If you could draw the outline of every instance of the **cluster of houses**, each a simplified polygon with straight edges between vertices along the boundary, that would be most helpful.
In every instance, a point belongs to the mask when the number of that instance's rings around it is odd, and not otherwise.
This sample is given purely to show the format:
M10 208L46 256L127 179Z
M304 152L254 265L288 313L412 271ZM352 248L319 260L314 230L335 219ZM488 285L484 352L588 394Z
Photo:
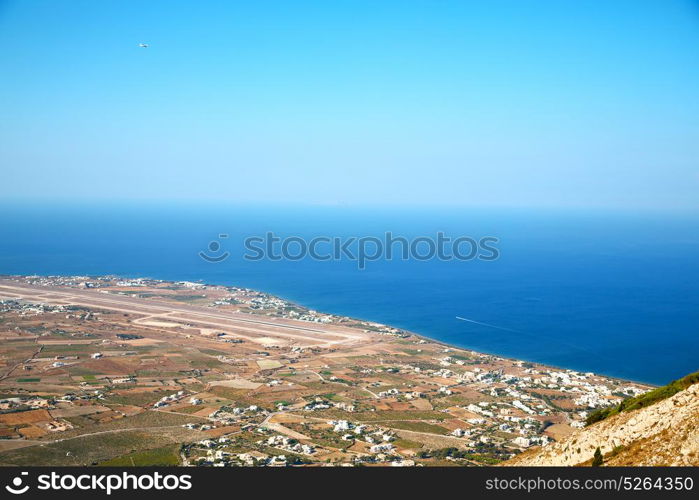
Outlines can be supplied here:
M396 396L400 394L400 391L396 388L392 388L385 391L381 391L376 395L380 398L386 398Z
M114 276L28 276L18 281L22 281L33 285L46 286L57 286L81 288L102 288L111 286L126 287L135 287L156 286L164 282L161 280L146 278L120 279Z
M35 397L21 398L23 397L13 397L0 400L0 410L9 410L32 409L47 409L54 408L54 400Z
M314 454L317 451L313 445L303 444L292 438L280 435L270 436L265 442L265 445L295 453L310 455Z
M22 281L24 281L33 285L46 286L62 286L88 288L96 288L101 286L101 282L112 280L108 277L102 277L94 278L86 276L38 276L28 276Z
M312 411L323 410L331 408L331 404L325 400L319 397L317 397L312 401L304 406L303 409L307 411Z
M334 408L348 412L352 412L356 411L355 405L349 403L341 402L331 402L324 399L320 397L316 397L311 401L305 404L302 409L305 411L313 411L324 410Z
M365 331L368 332L372 332L381 335L394 337L401 338L406 338L410 335L403 330L392 327L378 323L370 322L360 322L360 326L361 325L367 328Z
M373 453L381 453L393 449L394 445L386 446L397 438L392 431L381 428L371 428L364 424L356 424L346 420L332 420L327 422L332 427L332 431L342 435L342 440L351 441L360 439L373 446L369 449Z
M50 305L42 303L34 303L21 300L6 299L4 300L0 300L0 313L4 313L13 311L23 316L31 316L48 313L64 313L68 310L64 305Z
M332 315L320 314L315 311L310 310L304 313L300 313L294 310L290 310L283 316L291 319L295 319L303 321L311 322L320 323L326 324L333 323L335 319Z
M475 362L449 354L436 357L439 368L427 368L406 363L393 368L394 372L418 374L426 380L423 384L406 391L394 387L377 393L378 398L392 398L409 400L426 396L424 390L432 397L449 396L463 391L458 387L466 384L484 394L497 399L493 402L466 405L461 408L474 415L463 419L471 426L466 429L457 429L452 432L454 436L467 439L469 444L490 443L522 449L537 445L546 445L552 440L544 434L544 418L561 411L561 407L554 404L556 399L565 399L570 424L575 427L583 427L587 411L617 403L624 397L642 394L645 389L632 385L621 386L613 381L590 373L582 373L572 370L538 369L523 362L517 364L521 370L517 374L506 373L501 369L486 369L476 366L465 366L479 363L505 361L497 357L471 352L469 357L475 358ZM366 368L362 372L368 374L386 370ZM452 350L446 348L441 352L448 353ZM436 389L426 389L432 385ZM444 384L443 380L453 381Z
M284 318L324 324L340 323L350 321L354 324L364 328L366 332L371 332L383 335L405 338L409 336L405 331L379 323L357 320L335 315L321 313L317 311L304 308L298 305L283 299L254 290L228 286L227 290L232 294L212 302L214 306L239 305L241 304L254 311L265 311L270 314Z
M221 437L215 440L206 439L189 446L186 452L187 455L196 455L195 459L184 456L183 465L191 465L221 467L234 466L259 466L282 467L290 464L290 458L283 454L272 455L255 450L249 450L243 453L236 453L229 450L230 439L226 437ZM261 445L283 450L299 455L313 455L316 451L314 446L305 444L284 436L272 436L257 443Z
M155 408L162 408L170 405L174 403L178 402L185 397L185 392L181 390L174 393L163 397L159 400L152 406Z
M252 405L245 407L239 407L223 406L211 413L208 417L211 421L225 425L229 425L240 421L241 417L264 416L268 415L268 411L256 405Z

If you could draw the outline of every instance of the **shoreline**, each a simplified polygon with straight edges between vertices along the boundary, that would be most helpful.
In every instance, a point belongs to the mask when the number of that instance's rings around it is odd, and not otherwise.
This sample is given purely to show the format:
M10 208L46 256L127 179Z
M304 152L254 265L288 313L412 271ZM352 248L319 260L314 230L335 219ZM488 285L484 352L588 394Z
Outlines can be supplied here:
M166 279L144 276L114 274L94 275L62 275L58 274L42 275L22 275L0 274L0 278L18 278L25 279L34 277L39 278L75 278L79 277L100 280L107 278L114 279L141 280L148 280L165 283L193 283L207 287L220 287L246 290L284 301L306 311L315 311L319 313L358 322L371 323L398 330L422 340L449 348L470 351L480 355L491 356L513 362L530 363L558 370L571 371L583 373L590 373L616 381L643 385L655 388L664 385L615 376L600 372L586 371L539 361L503 355L495 352L488 352L454 344L434 338L430 336L370 319L353 317L328 311L319 311L289 298L266 291L236 285L212 283L206 282L202 279L195 281ZM297 320L312 324L312 321ZM370 331L371 333L378 334L378 332ZM664 383L671 383L670 379Z
M466 350L482 355L493 356L510 361L536 364L559 370L569 370L579 372L583 371L572 368L539 361L507 356L493 352L487 352L468 347L453 344L426 335L371 319L344 315L328 311L319 311L285 296L262 290L254 289L248 289L253 291L284 300L306 310L315 310L320 313L341 317L360 322L368 322L381 324L387 327L398 329L416 337L448 348ZM659 384L615 376L599 372L591 372L596 375L603 376L612 380L634 383L654 387L660 387L665 384ZM196 282L206 286L239 287L236 285L232 285L208 283L200 279ZM140 277L134 276L129 279L137 279ZM147 279L159 280L158 278L143 278ZM116 274L116 277L125 277ZM160 280L162 281L168 281L175 282L170 280ZM672 382L669 380L664 383Z
M0 277L2 320L6 374L2 383L7 398L0 402L10 411L0 424L0 431L10 439L24 440L34 437L59 451L55 456L37 458L34 444L0 452L0 462L62 464L87 460L83 457L66 458L64 440L115 427L135 428L144 423L155 440L166 423L178 429L169 439L186 447L184 462L200 464L248 463L245 454L252 449L263 463L276 466L280 450L302 454L304 464L343 463L443 464L443 450L456 450L448 465L487 465L505 461L528 449L558 441L586 425L590 412L647 392L654 386L591 372L577 371L461 347L414 332L352 317L326 314L251 288L195 282L116 276L14 276ZM149 440L124 448L119 445L91 448L87 462L102 463L149 444ZM214 457L210 444L222 453Z

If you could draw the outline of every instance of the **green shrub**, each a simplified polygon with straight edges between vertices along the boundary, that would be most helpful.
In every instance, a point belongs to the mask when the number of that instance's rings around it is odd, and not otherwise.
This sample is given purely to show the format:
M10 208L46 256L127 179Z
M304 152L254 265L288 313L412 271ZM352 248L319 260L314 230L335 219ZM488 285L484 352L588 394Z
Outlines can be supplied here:
M647 407L655 403L668 398L696 383L699 383L699 372L695 372L661 387L652 390L644 394L626 399L618 405L597 410L589 414L586 420L586 425L590 425L603 420L618 413L625 412Z
M597 447L595 451L591 465L594 467L598 467L603 465L604 461L603 456L599 447Z

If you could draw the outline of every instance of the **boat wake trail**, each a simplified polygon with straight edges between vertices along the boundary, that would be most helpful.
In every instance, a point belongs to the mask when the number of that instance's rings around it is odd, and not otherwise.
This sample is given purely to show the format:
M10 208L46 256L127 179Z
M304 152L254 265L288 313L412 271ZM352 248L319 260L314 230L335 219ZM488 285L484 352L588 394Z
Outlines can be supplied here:
M517 333L539 341L544 340L547 342L557 344L564 348L580 351L592 356L605 359L612 359L607 356L601 354L601 353L593 351L586 347L561 340L554 337L548 336L545 337L540 335L495 325L474 320L467 318L456 316L455 319L473 324L474 324L499 330Z
M467 322L483 326L500 330L513 332L516 333L524 333L517 330L490 324L458 316L456 316L456 319Z

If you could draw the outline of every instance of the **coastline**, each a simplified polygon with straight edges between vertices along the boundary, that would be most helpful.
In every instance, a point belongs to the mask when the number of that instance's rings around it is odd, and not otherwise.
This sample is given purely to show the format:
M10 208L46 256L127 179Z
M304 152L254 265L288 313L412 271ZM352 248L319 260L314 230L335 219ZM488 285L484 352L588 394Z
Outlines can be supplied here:
M476 351L376 322L322 313L257 290L196 282L110 276L15 276L0 277L3 354L1 384L7 416L0 418L0 430L11 444L22 443L16 450L0 447L0 463L101 463L148 444L127 433L128 449L90 447L88 460L66 457L71 437L88 436L119 426L125 433L144 422L156 440L163 425L172 424L177 431L168 439L186 446L188 451L176 461L218 464L249 463L243 450L254 450L267 466L277 464L278 450L301 454L300 463L324 464L327 458L344 463L486 465L502 462L531 447L557 441L585 425L590 412L653 389L651 385ZM230 436L215 447L232 455L211 456L208 437ZM38 457L39 444L57 450L53 458ZM454 461L442 461L441 453L459 449Z
M580 372L581 370L540 361L510 356L506 356L496 352L491 352L451 343L420 333L370 319L338 314L328 311L318 311L287 297L258 289L244 288L234 285L205 282L202 278L193 283L207 287L220 287L238 289L243 289L275 299L279 299L300 309L307 311L313 311L319 314L332 316L359 323L371 323L400 331L431 343L453 349L465 350L479 355L492 356L508 361L522 363L529 363L553 369ZM85 275L81 277L97 280L107 278L125 280L147 280L166 283L185 283L189 281L157 278L144 276L113 274L105 275ZM658 387L662 385L649 382L611 375L598 371L585 371L588 373L625 383L632 383L652 387ZM20 275L0 274L0 278L52 278L75 279L76 275Z
M372 319L338 314L333 312L332 311L316 311L322 314L326 314L345 318L355 321L381 324L387 327L398 329L416 337L448 348L466 350L482 355L495 356L509 361L531 363L559 370L564 370L581 371L581 370L568 367L520 357L506 356L500 353L481 350L466 346L454 344L429 336L425 334L383 323ZM603 376L612 380L633 383L653 387L658 387L665 384L660 384L611 375L598 371L594 371L595 375ZM250 290L283 300L296 306L308 310L316 310L293 299L274 293L263 290L255 289ZM232 285L220 283L209 283L201 279L196 281L204 286L225 287L237 287L237 285ZM121 278L137 279L142 278L146 279L161 280L158 278L114 275ZM96 278L100 276L90 276ZM172 280L163 280L177 282ZM669 383L669 380L664 383Z

